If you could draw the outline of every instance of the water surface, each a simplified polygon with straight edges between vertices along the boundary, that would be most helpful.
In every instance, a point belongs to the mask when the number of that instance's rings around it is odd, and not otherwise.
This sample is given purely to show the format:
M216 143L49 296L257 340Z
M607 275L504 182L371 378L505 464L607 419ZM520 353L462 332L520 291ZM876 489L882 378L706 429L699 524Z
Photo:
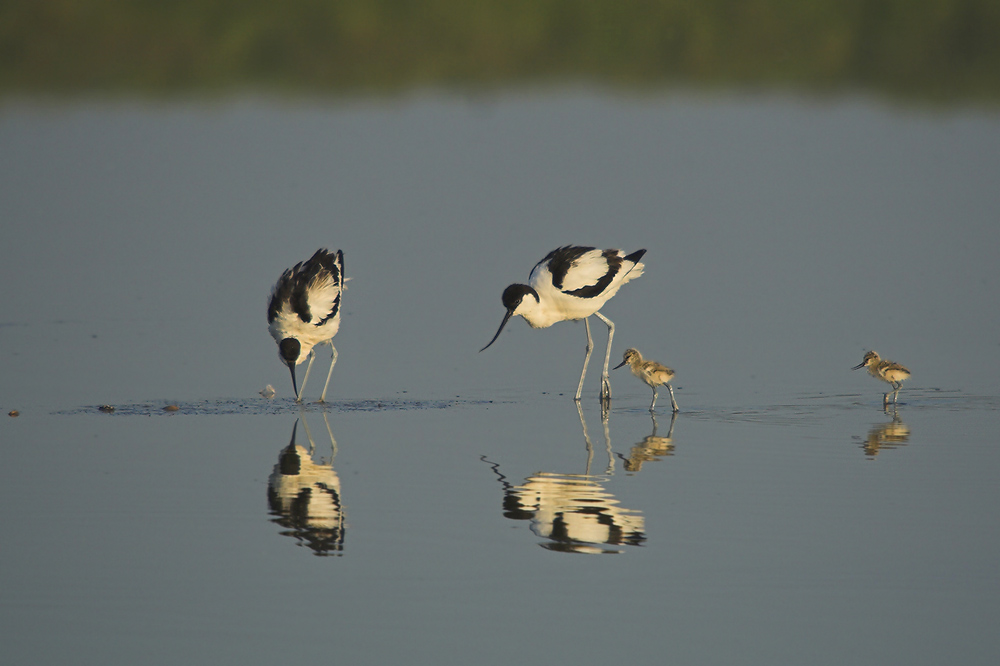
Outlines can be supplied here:
M664 94L629 97L568 88L467 98L431 93L386 100L280 102L256 97L206 103L7 102L0 113L0 197L5 207L0 276L7 287L0 327L0 401L2 434L3 652L13 662L222 663L339 658L350 663L606 662L624 656L635 663L993 663L998 606L997 457L998 285L1000 121L991 111L896 108L863 98L807 99L777 95ZM572 401L586 338L579 323L535 332L517 320L482 354L503 313L499 294L552 248L569 243L647 250L645 276L626 286L603 310L617 325L612 358L631 346L675 368L680 415L648 414L648 389L621 369L612 375L615 401L605 422L596 402L606 330L595 321L597 347L580 412ZM264 320L267 291L279 272L322 246L344 249L348 283L329 406L298 409ZM881 385L853 367L869 347L913 370L895 410L882 411ZM257 393L269 383L279 392L270 402Z

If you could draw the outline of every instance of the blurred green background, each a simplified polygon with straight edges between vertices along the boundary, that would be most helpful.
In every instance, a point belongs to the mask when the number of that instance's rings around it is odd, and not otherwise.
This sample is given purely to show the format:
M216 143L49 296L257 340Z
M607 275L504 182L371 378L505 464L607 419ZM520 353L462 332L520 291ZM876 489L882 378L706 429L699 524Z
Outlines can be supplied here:
M1000 91L1000 0L675 0L431 0L423 2L392 0L174 0L4 0L0 5L0 95L99 94L164 95L245 92L308 94L347 94L392 92L424 87L483 88L574 83L642 90L668 87L785 89L798 92L857 91L908 99L995 103Z

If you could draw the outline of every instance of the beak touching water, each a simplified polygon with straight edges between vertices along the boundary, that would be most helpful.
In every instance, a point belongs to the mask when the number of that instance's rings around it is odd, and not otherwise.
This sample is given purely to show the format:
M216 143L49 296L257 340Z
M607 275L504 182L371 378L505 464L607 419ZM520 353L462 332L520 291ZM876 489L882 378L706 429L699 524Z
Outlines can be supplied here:
M297 387L295 371L295 362L290 362L287 364L290 370L293 383L293 389L297 400L299 400L299 396Z
M513 314L513 310L508 310L501 324L496 333L490 342L479 351L483 351L494 343Z

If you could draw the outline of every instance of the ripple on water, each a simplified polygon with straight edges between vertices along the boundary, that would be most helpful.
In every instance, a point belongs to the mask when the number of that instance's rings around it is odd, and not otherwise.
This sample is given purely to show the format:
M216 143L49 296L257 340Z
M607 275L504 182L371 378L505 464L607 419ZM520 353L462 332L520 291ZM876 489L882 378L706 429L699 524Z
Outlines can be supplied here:
M180 401L149 402L117 404L109 411L106 406L91 405L55 412L60 415L76 415L102 412L118 416L231 415L296 414L300 412L369 412L423 410L436 410L467 406L494 404L494 401L455 398L446 400L436 399L427 400L401 399L396 398L340 401L321 403L316 402L299 404L290 398L281 400L260 399L218 399L188 402Z

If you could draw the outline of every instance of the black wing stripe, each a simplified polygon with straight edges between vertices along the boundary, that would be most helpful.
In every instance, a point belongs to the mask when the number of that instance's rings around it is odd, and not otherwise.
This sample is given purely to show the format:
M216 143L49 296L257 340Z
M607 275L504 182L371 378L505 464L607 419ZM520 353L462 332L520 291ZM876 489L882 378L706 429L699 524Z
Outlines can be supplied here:
M563 293L582 298L594 298L604 292L614 279L622 267L623 259L619 256L618 251L609 249L602 252L602 256L606 259L608 266L608 272L594 284L579 288L571 291L563 290Z
M553 284L556 288L561 290L566 276L576 260L583 255L596 248L589 247L573 246L564 246L552 251L539 263L542 264L548 262L548 268L552 276Z
M339 310L341 296L342 295L338 294L333 301L331 310L329 314L318 322L317 321L316 326L321 326L331 319L335 317Z
M338 250L336 255L325 249L319 249L308 261L298 263L293 267L284 271L275 286L268 307L268 321L273 322L280 312L282 304L287 302L292 311L305 323L311 323L312 314L309 308L307 294L308 287L324 273L329 273L336 285L341 288L343 284L342 272L343 258L342 251ZM339 294L333 305L332 312L321 320L320 324L335 316L339 308Z
M624 257L624 261L630 261L634 263L638 263L647 251L646 249L640 249Z

